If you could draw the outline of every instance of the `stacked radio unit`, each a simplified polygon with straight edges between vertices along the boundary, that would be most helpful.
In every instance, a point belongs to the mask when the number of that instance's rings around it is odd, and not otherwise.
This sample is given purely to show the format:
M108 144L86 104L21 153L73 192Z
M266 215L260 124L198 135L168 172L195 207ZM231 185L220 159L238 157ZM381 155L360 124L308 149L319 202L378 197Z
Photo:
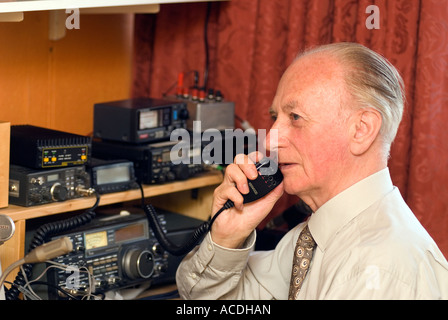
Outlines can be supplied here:
M73 199L87 195L84 190L92 188L99 194L123 191L138 188L138 183L149 184L156 184L178 180L185 180L204 170L202 164L173 163L169 158L170 151L175 143L170 141L171 132L176 129L186 129L189 116L187 105L184 101L147 98L129 99L94 104L94 119L93 138L66 132L29 125L15 125L11 127L9 198L9 203L21 206L32 206Z
M178 100L171 100L148 98L134 98L134 99L114 101L95 104L94 109L93 157L107 160L120 159L126 159L134 163L135 175L138 182L146 184L154 184L187 179L203 171L203 164L173 163L170 158L170 151L177 142L170 141L172 130L181 129L186 130L189 114L186 103Z
M90 179L85 166L89 162L91 155L91 138L65 132L28 125L12 125L11 130L9 196L9 203L21 206L31 206L44 204L82 197L91 186Z

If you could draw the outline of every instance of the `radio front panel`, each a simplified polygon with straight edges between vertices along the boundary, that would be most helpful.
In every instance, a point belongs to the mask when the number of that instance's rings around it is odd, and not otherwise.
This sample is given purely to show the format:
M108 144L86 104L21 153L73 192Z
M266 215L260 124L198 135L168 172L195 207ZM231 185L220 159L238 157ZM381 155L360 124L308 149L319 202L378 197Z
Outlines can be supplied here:
M129 99L94 104L94 137L107 140L130 143L149 143L169 140L172 131L176 129L186 129L187 125L188 113L187 105L183 101L146 98Z
M143 218L91 229L59 235L53 239L66 235L72 241L74 249L71 253L58 257L54 261L64 265L71 266L71 270L77 270L78 277L75 283L70 283L70 277L71 273L66 270L60 270L49 272L49 281L60 287L72 289L72 293L79 294L84 294L92 288L95 293L100 293L115 289L136 285L149 280L153 281L163 276L168 268L168 262L169 254L162 249L150 231L146 219ZM49 294L50 298L59 298L59 294L50 290ZM82 271L88 271L93 277L90 283L88 273ZM163 215L159 219L164 224Z

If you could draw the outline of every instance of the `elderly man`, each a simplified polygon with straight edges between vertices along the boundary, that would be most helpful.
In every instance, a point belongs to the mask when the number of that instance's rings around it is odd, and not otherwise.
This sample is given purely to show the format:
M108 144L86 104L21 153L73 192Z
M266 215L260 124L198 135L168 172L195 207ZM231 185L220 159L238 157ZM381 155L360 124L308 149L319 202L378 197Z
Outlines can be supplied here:
M278 140L275 144L267 138L267 149L278 153L279 168L284 176L283 183L262 199L243 205L242 195L248 192L248 179L254 179L257 174L253 162L245 158L227 167L223 183L215 190L213 212L217 212L229 198L236 206L225 211L216 219L211 231L199 246L186 256L178 270L177 283L181 297L189 299L444 299L448 298L448 263L434 242L415 217L402 198L398 189L393 186L387 166L390 147L395 137L403 112L404 97L402 80L395 68L379 55L361 45L352 43L337 43L316 48L299 55L286 71L281 79L270 111L275 121L271 130L277 129ZM253 252L255 237L254 229L267 215L283 192L296 195L308 205L313 212L310 218L286 234L273 251Z

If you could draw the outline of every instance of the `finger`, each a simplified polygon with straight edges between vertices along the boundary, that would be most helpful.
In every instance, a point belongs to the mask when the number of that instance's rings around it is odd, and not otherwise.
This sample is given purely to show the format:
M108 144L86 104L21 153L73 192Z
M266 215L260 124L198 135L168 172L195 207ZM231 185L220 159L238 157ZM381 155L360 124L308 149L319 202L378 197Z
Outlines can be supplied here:
M243 208L243 201L244 199L241 193L233 186L226 185L228 186L222 186L215 189L214 196L214 210L216 211L220 209L228 200L230 200L234 203L234 207L238 210L242 210Z
M249 156L244 154L239 154L234 158L234 163L238 165L241 171L242 170L243 171L247 178L251 179L251 180L255 179L258 175L258 173L255 166L255 161L251 160Z
M236 185L236 186L240 193L246 194L250 191L249 190L247 179L248 178L246 175L238 165L234 164L231 164L227 166L225 174L225 179L227 184L230 184L234 186Z

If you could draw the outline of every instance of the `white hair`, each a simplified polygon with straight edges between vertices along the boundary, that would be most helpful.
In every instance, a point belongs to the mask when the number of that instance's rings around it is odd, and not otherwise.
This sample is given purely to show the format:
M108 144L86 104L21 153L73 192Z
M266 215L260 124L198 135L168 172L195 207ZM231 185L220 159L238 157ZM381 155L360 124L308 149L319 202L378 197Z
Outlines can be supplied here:
M382 125L380 131L384 144L385 152L389 155L391 145L397 133L403 114L405 98L404 83L399 73L396 69L386 58L366 47L360 44L354 43L343 42L325 45L310 49L298 55L299 58L309 54L320 52L328 52L332 54L347 67L345 78L347 89L354 99L358 108L363 108L370 107L375 109L382 115Z

